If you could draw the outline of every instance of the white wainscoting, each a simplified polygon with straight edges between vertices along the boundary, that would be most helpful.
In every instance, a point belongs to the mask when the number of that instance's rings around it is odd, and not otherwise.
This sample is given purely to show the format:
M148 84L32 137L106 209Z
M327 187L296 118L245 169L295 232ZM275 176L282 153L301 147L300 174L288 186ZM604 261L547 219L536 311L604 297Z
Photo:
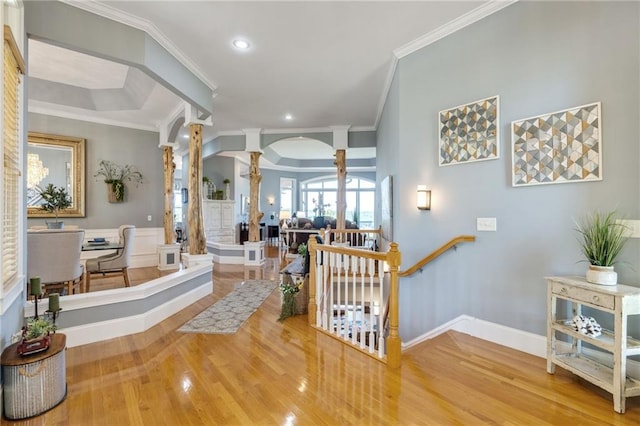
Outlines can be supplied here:
M136 227L130 261L130 267L133 268L157 266L159 261L158 254L158 245L164 244L164 228L140 228ZM119 237L117 228L111 229L85 229L85 242L93 239L97 237L103 237L110 241L118 241ZM96 250L94 251L82 252L81 261L114 252L105 250Z

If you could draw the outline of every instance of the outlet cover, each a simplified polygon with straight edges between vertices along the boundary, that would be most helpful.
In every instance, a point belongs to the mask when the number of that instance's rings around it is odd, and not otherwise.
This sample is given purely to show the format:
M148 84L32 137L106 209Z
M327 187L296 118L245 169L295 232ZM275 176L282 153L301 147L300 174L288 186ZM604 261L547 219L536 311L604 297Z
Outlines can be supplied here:
M497 231L497 219L495 218L477 218L477 231Z
M624 234L629 238L640 238L640 220L618 220L617 222L622 224L623 225L627 228L627 232Z

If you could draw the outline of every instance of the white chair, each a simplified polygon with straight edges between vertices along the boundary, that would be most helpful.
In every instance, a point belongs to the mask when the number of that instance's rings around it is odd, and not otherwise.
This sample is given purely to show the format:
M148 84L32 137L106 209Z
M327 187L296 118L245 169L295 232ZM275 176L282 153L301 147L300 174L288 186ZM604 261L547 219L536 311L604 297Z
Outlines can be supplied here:
M90 292L91 275L99 275L103 278L122 275L124 278L126 288L130 286L128 274L129 258L135 232L135 226L131 225L121 225L119 228L119 243L123 248L118 250L114 253L91 259L87 259L86 264L86 292Z
M43 293L50 293L55 290L61 293L66 289L68 294L82 291L83 269L80 259L81 250L84 237L84 230L39 230L35 232L27 232L27 272L28 278L40 276L43 287Z

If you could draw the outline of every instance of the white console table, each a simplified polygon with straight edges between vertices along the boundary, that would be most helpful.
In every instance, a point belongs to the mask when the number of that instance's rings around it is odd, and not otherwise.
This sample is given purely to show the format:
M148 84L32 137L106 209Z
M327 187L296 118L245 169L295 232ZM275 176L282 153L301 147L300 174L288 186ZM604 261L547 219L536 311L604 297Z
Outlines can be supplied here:
M627 356L640 355L640 340L632 338L627 335L628 316L640 314L640 288L622 285L605 286L588 283L583 277L547 277L548 289L547 346L547 372L553 374L557 365L600 387L613 395L614 410L619 413L625 413L625 398L640 395L640 380L629 378L626 373ZM573 316L582 314L582 306L587 306L602 312L613 314L614 324L612 331L602 329L602 335L594 338L575 331L572 325ZM558 299L569 301L572 307L572 318L558 318L557 303ZM582 347L583 341L605 351L600 357L594 350L585 352ZM566 349L562 348L563 343L557 340L557 333L568 336L570 341ZM612 363L603 361L606 353L613 358ZM597 314L593 317L598 321Z

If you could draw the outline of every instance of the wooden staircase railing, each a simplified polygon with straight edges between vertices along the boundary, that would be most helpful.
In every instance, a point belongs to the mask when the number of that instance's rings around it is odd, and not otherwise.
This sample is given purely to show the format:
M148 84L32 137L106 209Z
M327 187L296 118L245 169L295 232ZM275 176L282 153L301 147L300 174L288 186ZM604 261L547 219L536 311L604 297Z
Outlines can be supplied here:
M315 238L310 238L308 246L310 263L308 316L310 325L353 347L386 363L389 367L399 368L401 359L401 342L398 331L399 319L398 295L399 291L399 278L411 275L459 243L476 241L473 235L462 235L454 238L425 257L407 270L400 272L401 254L396 243L391 243L389 252L381 252L339 245L319 244ZM346 235L353 230L329 230L320 234L327 240L331 233ZM371 231L361 230L350 235L357 235L346 242L358 241L359 236ZM378 230L373 230L374 236Z
M429 263L453 247L455 249L458 244L465 242L475 242L476 237L472 235L461 235L452 239L419 261L414 265L406 270L398 273L400 277L406 277L411 275L422 268Z
M310 325L340 340L354 348L385 362L391 369L400 367L401 343L398 331L398 274L401 258L397 243L391 243L389 251L384 253L363 249L317 243L316 238L310 238L308 246L310 263L308 316ZM382 317L384 313L381 303L387 299L388 291L389 332L388 337L384 335Z

